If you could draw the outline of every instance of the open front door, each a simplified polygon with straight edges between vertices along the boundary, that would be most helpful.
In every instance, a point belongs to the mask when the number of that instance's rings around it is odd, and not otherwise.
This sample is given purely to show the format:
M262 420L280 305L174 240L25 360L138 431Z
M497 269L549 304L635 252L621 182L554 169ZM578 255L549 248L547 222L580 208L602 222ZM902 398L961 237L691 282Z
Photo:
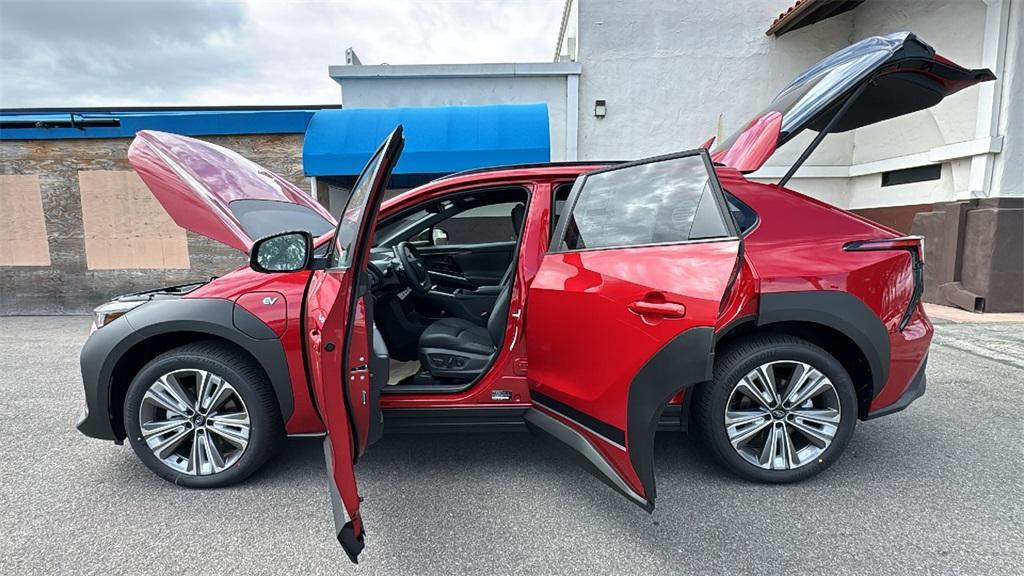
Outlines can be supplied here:
M529 289L527 315L528 377L533 405L525 417L532 428L560 440L580 454L582 463L598 477L649 511L654 507L653 442L659 416L672 396L681 390L712 378L715 321L737 271L740 242L706 150L701 149L591 172L578 179L539 270Z
M351 560L355 562L364 545L363 526L359 512L360 501L353 466L367 446L372 420L380 417L379 408L373 400L370 370L372 324L368 312L370 304L367 292L366 267L378 210L391 173L403 146L402 129L400 125L380 146L355 183L323 263L323 269L315 271L310 279L304 321L308 361L318 410L328 430L324 445L337 537Z

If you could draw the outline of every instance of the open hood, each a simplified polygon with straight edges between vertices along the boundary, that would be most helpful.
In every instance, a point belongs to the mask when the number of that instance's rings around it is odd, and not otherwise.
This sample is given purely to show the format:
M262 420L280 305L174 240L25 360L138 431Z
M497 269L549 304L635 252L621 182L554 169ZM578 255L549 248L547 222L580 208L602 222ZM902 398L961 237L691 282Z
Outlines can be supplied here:
M844 132L934 106L947 96L972 85L996 78L988 69L968 70L944 58L909 31L867 38L843 49L822 60L795 78L775 98L768 107L711 152L713 161L747 173L759 169L777 149L805 129L816 131ZM841 115L829 126L836 113L842 111Z
M179 226L247 253L255 239L285 231L305 230L317 237L334 229L335 221L331 214L305 192L282 177L225 148L199 140L174 134L145 130L138 133L129 150L128 157L133 167L166 211Z

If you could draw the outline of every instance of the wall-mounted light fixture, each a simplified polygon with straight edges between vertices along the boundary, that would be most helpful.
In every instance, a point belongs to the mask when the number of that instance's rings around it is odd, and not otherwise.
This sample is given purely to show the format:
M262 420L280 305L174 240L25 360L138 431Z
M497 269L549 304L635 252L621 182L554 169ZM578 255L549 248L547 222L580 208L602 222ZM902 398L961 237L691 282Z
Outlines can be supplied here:
M596 118L601 118L605 117L607 112L606 101L603 99L595 100L594 114Z

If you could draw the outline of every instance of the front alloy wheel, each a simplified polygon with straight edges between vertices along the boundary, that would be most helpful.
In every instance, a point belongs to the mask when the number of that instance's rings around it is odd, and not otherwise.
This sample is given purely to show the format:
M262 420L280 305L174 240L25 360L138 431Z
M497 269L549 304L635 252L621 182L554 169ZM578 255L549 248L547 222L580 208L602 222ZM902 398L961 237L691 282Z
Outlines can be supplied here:
M736 474L755 481L777 483L798 481L814 475L831 465L840 455L851 437L857 417L857 397L852 381L842 365L829 353L808 341L784 334L761 334L747 337L729 344L717 354L713 381L702 384L694 393L693 416L699 432L717 460Z
M196 488L220 487L239 482L254 472L274 454L285 438L283 421L273 388L255 360L241 349L217 341L205 341L186 345L169 351L155 358L140 370L127 390L124 401L124 424L127 437L139 459L157 475L176 484Z
M163 375L152 384L143 396L139 417L142 436L153 455L169 468L188 475L209 475L222 472L240 459L249 444L250 420L244 401L232 385L222 377L209 371L192 368L177 370Z

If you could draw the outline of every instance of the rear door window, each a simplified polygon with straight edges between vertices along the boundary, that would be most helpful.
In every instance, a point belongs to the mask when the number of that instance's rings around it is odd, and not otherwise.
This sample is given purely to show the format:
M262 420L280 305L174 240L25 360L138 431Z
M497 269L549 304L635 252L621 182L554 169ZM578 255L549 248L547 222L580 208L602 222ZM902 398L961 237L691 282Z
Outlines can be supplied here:
M568 251L657 245L732 237L736 235L734 222L730 216L706 151L702 149L669 156L654 158L585 174L579 178L567 202L572 208L560 221L551 247L557 251Z

